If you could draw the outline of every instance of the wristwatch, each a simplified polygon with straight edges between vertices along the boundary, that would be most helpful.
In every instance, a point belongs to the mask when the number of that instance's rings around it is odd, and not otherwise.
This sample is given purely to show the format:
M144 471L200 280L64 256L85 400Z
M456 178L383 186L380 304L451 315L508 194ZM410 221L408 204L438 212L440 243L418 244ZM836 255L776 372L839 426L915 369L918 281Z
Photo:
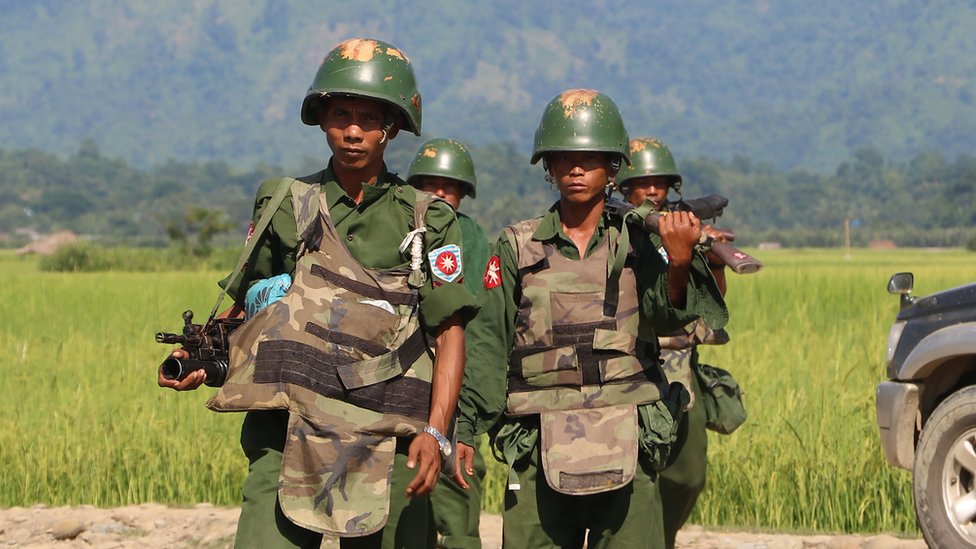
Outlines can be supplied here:
M448 458L452 455L452 447L450 441L441 433L435 428L429 425L424 427L423 432L428 434L435 438L439 446L440 451L443 457Z

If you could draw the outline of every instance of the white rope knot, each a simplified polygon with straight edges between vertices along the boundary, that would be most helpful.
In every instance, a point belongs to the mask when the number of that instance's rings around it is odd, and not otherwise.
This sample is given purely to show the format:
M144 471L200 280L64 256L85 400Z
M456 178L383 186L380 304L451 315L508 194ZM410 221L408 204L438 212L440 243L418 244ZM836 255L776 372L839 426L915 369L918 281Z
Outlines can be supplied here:
M422 266L423 258L423 241L422 234L426 232L426 227L420 227L408 233L398 247L401 254L405 253L409 246L411 250L411 260L410 269L413 271L420 271Z

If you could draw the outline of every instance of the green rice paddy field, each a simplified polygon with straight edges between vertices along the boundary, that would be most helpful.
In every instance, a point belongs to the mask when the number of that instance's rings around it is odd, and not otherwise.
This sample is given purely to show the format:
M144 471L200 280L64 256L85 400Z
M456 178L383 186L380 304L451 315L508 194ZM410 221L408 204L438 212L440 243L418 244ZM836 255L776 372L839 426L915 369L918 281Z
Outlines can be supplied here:
M874 387L883 377L887 330L898 308L898 298L885 293L886 278L895 271L915 271L917 292L924 294L976 280L976 254L960 251L854 250L849 260L841 250L777 250L758 253L768 266L757 275L729 276L732 343L702 350L703 361L731 369L745 388L750 421L731 437L710 436L708 487L692 520L703 525L798 530L916 533L908 473L885 465L874 421ZM246 463L237 446L241 415L211 413L202 406L212 388L181 395L155 387L155 369L168 350L152 341L156 330L176 331L182 310L191 308L204 316L211 308L220 272L131 273L119 272L63 274L38 271L36 261L0 254L0 475L0 506L92 504L107 507L151 501L177 505L201 502L237 506ZM492 468L484 501L487 511L500 510L502 467Z

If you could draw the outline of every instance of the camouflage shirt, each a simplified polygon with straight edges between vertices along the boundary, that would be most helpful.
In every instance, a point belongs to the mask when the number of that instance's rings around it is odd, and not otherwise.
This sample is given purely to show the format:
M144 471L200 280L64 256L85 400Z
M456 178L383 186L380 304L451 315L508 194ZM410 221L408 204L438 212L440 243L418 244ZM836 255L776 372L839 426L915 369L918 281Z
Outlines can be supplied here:
M500 417L505 409L509 352L513 347L516 319L520 298L520 282L514 250L504 232L492 247L492 255L483 282L488 289L479 314L466 328L467 361L464 386L460 395L458 437L461 442L472 444L476 435L486 432ZM707 291L697 286L700 281L694 277L689 283L686 304L683 309L673 308L668 296L667 266L647 238L632 238L638 260L635 270L638 276L642 322L646 321L658 332L674 331L701 316L708 318L724 314L724 304L701 298ZM543 216L532 239L549 243L566 258L580 260L578 248L562 229L557 203ZM587 255L605 243L610 223L620 224L621 219L604 214L585 250Z
M414 189L385 169L374 185L363 185L363 201L359 205L348 196L336 180L330 161L328 168L318 174L300 179L309 183L320 183L326 198L332 222L352 255L362 266L373 269L389 269L407 264L410 258L400 253L398 246L412 226ZM294 274L298 241L290 191L273 216L270 224L264 234L251 236L259 239L242 275L227 292L239 304L243 305L246 291L253 282L283 273ZM464 275L481 276L479 271L469 269L462 259L463 275L448 283L434 285L434 278L429 275L430 264L423 262L428 273L426 285L420 289L421 317L428 329L434 329L459 310L469 319L478 309L475 300L462 283ZM461 227L451 206L445 202L435 200L426 215L425 258L429 252L453 244L462 245ZM256 196L252 223L256 223L277 187L279 178L262 182ZM219 285L226 285L227 277Z

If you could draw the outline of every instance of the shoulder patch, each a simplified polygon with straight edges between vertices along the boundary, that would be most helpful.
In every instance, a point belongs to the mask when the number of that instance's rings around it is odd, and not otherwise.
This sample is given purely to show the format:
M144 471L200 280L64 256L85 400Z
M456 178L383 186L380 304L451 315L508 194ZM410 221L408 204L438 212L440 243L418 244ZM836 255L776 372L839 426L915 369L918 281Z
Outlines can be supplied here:
M490 257L486 267L486 270L483 277L483 281L485 289L491 289L501 285L500 258L496 255Z
M255 225L256 224L252 221L249 226L245 241L245 246L249 242L252 237L254 233Z
M453 282L461 277L462 271L462 266L461 251L459 246L455 244L449 244L436 249L428 253L428 258L432 273L435 277L447 282Z

